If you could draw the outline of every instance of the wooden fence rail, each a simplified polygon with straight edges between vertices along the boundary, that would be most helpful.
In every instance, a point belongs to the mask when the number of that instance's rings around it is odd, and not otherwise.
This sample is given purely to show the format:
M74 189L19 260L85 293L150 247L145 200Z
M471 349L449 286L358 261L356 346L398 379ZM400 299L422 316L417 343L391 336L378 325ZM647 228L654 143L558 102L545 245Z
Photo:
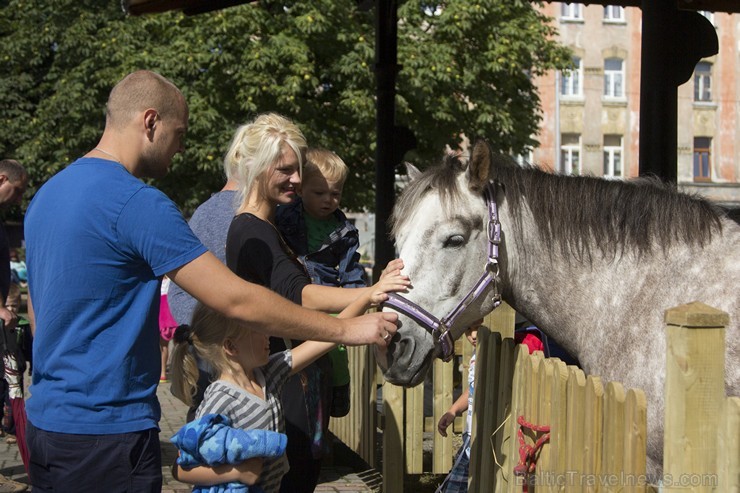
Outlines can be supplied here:
M626 389L618 382L603 383L598 376L587 375L555 358L544 358L540 352L529 355L525 347L513 345L514 311L504 305L485 320L494 331L479 330L469 492L521 492L526 482L529 492L641 492L655 490L646 479L646 397L640 389ZM729 316L698 302L666 311L667 352L666 407L663 491L740 492L740 397L725 397L723 380L725 327ZM410 390L384 384L381 416L376 413L376 376L372 356L365 348L351 348L353 398L350 416L332 421L332 431L373 466L379 465L375 452L375 432L382 432L383 492L403 492L404 474L447 473L452 464L452 440L436 434L436 422L453 400L453 365L437 362L433 371L433 417L423 417L424 384ZM527 474L515 475L515 468L527 471L528 463L522 461L520 449L534 446L542 442L534 456L536 464ZM423 446L424 435L433 437L432 460L424 466ZM469 344L457 345L465 362L469 361Z

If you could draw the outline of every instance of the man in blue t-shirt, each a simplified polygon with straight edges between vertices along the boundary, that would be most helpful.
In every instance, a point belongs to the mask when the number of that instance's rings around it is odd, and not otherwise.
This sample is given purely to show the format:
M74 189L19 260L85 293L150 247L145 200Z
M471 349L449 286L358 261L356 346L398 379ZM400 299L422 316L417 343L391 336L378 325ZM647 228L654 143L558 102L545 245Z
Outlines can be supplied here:
M28 405L28 444L31 455L31 479L34 490L115 491L161 491L161 459L157 424L161 414L156 397L159 369L157 314L161 276L165 275L201 302L264 333L288 338L385 345L384 336L395 333L395 316L380 313L342 320L301 308L266 289L241 280L207 250L191 232L175 205L163 194L139 179L165 176L174 155L183 150L182 141L188 125L188 107L181 92L166 78L149 71L136 71L115 85L107 101L105 130L97 146L40 187L28 209L25 222L30 302L35 313L34 374Z

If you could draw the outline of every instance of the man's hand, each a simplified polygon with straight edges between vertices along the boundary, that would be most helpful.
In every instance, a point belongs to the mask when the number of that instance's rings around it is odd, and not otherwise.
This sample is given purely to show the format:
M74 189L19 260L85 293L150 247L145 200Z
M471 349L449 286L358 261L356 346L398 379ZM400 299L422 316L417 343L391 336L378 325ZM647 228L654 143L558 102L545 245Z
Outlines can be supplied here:
M380 347L385 348L390 342L397 330L396 324L398 316L397 313L385 312L376 312L353 318L345 319L336 319L344 325L345 340L340 341L347 345L356 346L370 344L376 344Z

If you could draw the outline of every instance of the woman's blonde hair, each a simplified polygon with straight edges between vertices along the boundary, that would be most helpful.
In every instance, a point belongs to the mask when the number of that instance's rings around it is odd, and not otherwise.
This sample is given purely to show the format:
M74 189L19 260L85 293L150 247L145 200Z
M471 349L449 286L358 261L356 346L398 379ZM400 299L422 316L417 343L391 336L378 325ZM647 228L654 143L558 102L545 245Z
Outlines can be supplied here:
M172 358L172 394L187 405L192 406L197 387L199 372L195 356L207 362L213 370L212 378L232 370L232 366L227 357L224 350L224 342L228 339L234 339L244 336L250 329L240 322L229 318L212 309L198 303L193 313L191 326L183 325L177 328L174 338L175 346Z
M266 113L260 115L251 122L240 126L236 131L225 157L224 168L227 173L227 177L237 179L239 195L239 203L244 204L258 178L266 172L282 158L282 153L286 146L294 151L297 157L301 170L307 145L305 137L295 123L283 116L276 113Z

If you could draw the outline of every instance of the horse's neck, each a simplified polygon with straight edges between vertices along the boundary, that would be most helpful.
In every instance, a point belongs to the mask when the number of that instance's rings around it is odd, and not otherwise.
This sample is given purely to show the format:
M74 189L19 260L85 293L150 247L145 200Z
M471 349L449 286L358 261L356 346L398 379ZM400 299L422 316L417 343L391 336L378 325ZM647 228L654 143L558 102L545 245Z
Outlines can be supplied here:
M717 308L731 312L737 309L737 296L727 296L719 279L738 279L739 266L736 257L740 242L736 226L727 223L725 235L716 234L711 242L701 250L696 246L676 244L666 256L659 247L641 257L628 249L623 256L603 258L597 247L592 248L590 260L564 256L559 245L547 246L540 237L530 212L524 207L521 219L521 235L514 234L514 222L505 209L501 214L502 226L506 235L502 273L505 299L519 312L546 331L551 330L554 337L573 353L583 352L604 337L622 337L621 333L628 328L637 326L638 322L653 328L661 326L654 323L655 313L661 318L664 310L699 299L708 304L718 303Z
M502 211L502 223L506 235L505 258L502 275L505 288L504 297L515 309L556 339L573 355L594 344L594 327L604 327L604 319L610 311L629 304L629 299L634 293L634 286L639 285L646 274L645 270L640 271L625 258L621 261L603 260L596 249L590 259L583 260L565 256L558 244L547 245L540 236L529 210L525 206L521 219L521 234L515 234L512 230L516 222ZM643 265L642 269L652 269L650 265Z

